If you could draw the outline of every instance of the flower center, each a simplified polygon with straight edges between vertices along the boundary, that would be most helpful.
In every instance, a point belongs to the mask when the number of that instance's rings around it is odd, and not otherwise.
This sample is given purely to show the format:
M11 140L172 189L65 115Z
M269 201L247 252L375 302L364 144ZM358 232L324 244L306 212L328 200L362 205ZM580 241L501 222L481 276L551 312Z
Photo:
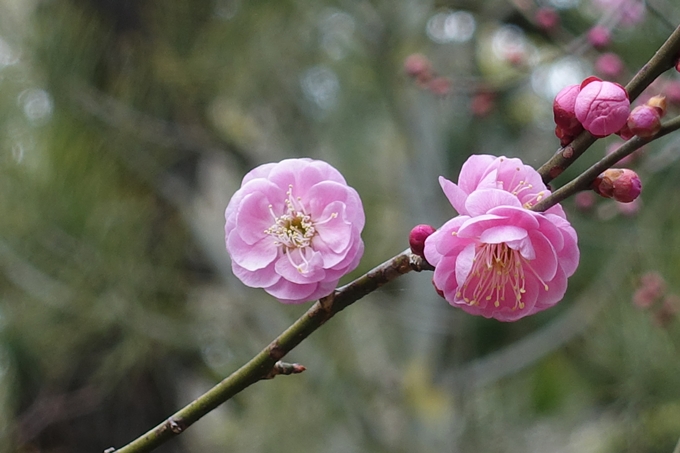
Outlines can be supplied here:
M295 198L292 194L293 186L291 185L286 193L287 197L284 202L287 210L280 216L276 216L270 204L269 209L274 220L274 224L264 231L265 233L273 236L276 240L276 244L284 247L285 251L291 251L291 249L302 249L309 246L316 232L312 219L306 212L300 201L300 197Z
M525 271L522 263L527 261L518 250L511 249L506 243L499 244L482 244L477 248L472 267L465 281L458 291L456 296L463 299L468 305L478 305L483 301L493 301L495 308L514 302L512 310L525 308L521 297L525 292ZM506 301L506 297L511 300Z

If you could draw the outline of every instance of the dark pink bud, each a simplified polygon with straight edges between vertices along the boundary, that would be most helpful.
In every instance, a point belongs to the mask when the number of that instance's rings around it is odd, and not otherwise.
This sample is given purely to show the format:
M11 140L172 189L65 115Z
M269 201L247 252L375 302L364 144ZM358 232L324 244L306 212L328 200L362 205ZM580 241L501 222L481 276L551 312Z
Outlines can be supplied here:
M495 104L495 97L493 93L485 92L481 92L474 95L471 101L470 105L470 109L473 115L477 117L483 117L487 115L492 111Z
M424 258L424 251L425 241L430 235L436 231L432 226L424 224L420 224L412 229L409 235L409 243L412 253L421 257Z
M606 198L612 198L617 201L623 203L629 203L636 199L641 194L641 182L639 177L635 171L628 169L619 169L613 168L605 171L594 181L593 186L595 192Z
M615 133L620 136L623 140L628 140L632 138L635 134L633 134L628 126L627 122L620 130Z
M431 64L428 58L421 54L417 53L408 56L404 62L404 70L408 76L412 77L423 83L427 83L432 77L432 71Z
M595 70L600 74L606 77L611 78L615 78L620 76L624 69L624 65L620 57L614 53L611 52L600 55L595 62Z
M609 45L611 41L611 31L606 27L597 25L590 29L587 35L588 40L592 46L598 49L601 49Z
M576 99L580 91L580 85L569 85L564 88L557 94L553 103L553 108L554 120L557 126L562 130L564 134L573 136L578 134L582 129L582 125L576 117L575 108ZM560 139L562 138L558 135Z
M546 7L542 7L537 10L535 16L535 21L538 26L543 29L547 31L554 30L558 26L560 22L560 18L558 13L554 8Z
M643 138L648 138L657 134L661 127L660 116L659 111L655 108L648 105L642 105L633 109L627 120L628 127L633 134Z
M581 84L581 89L576 98L574 109L577 118L586 130L596 137L603 137L619 131L626 123L628 117L630 106L628 95L624 88L618 84L600 80L596 78L588 78Z
M428 83L428 87L431 92L436 95L440 96L444 96L448 95L451 89L451 81L449 78L440 76L433 79Z

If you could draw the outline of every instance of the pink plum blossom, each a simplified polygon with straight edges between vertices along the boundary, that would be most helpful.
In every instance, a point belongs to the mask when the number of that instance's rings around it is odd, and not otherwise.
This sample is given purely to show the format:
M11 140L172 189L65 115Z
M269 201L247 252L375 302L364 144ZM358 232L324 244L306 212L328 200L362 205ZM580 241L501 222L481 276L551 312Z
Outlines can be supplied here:
M235 193L227 206L225 232L227 249L231 257L233 273L246 285L261 288L284 303L299 303L317 299L332 293L341 277L356 268L363 253L364 245L360 235L365 223L365 217L361 201L356 191L347 185L342 175L326 162L303 158L261 165L244 176L240 190Z
M582 83L580 91L576 98L574 107L576 116L586 130L596 137L603 137L619 131L626 123L630 109L630 102L626 90L619 84L601 80L595 77L589 77Z
M567 286L567 278L575 272L579 259L576 233L567 220L561 206L555 205L544 213L534 212L529 209L534 203L550 193L537 172L517 159L488 156L471 156L463 166L457 184L440 177L442 189L453 206L460 215L450 220L426 239L424 253L428 262L435 266L433 281L436 289L451 305L459 307L471 314L504 321L513 321L553 306L563 297Z

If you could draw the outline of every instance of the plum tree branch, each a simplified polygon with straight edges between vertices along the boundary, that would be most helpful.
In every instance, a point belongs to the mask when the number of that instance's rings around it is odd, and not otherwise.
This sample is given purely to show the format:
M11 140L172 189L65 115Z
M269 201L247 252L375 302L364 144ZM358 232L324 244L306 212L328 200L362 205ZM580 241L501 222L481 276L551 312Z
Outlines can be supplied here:
M434 269L426 261L406 250L385 262L357 279L318 301L292 325L243 366L188 405L143 435L119 449L107 448L106 453L141 453L151 451L171 438L181 433L199 419L246 388L261 380L272 378L280 374L296 374L305 370L301 365L280 363L282 358L337 313L366 295L402 275L412 271L417 272Z

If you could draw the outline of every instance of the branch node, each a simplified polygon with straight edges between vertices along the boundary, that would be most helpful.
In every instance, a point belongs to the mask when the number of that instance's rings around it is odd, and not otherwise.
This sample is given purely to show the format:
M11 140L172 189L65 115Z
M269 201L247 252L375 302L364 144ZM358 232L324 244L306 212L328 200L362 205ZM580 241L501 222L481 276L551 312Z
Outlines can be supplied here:
M172 418L169 418L167 421L168 426L171 431L175 434L179 434L183 432L184 428L183 423Z
M297 363L290 363L279 361L274 364L271 370L263 379L271 379L279 375L286 375L299 374L306 370L306 367Z

